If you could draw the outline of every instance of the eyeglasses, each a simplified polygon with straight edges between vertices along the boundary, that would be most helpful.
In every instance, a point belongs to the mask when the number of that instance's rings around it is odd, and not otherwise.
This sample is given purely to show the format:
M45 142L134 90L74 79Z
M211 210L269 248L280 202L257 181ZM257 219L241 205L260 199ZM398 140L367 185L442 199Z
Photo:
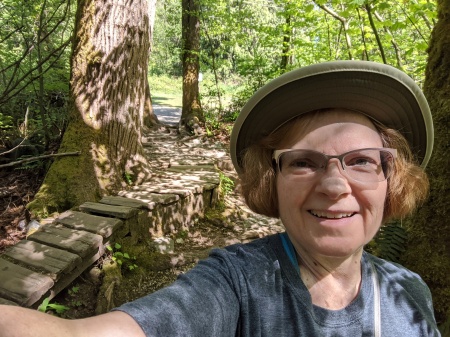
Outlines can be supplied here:
M325 171L330 160L335 158L339 160L343 171L351 179L361 182L380 182L389 178L393 171L394 161L397 155L397 150L389 148L367 148L350 151L337 156L327 155L317 151L300 149L291 149L275 150L272 157L276 164L280 173L286 178L291 180L300 181L311 179L321 172Z

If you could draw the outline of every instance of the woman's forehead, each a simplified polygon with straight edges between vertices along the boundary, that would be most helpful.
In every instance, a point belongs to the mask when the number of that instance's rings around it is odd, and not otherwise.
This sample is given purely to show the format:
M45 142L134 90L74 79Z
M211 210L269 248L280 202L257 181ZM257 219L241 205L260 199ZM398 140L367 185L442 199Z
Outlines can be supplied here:
M336 108L337 109L328 109L325 111L319 111L306 114L286 124L281 131L284 135L281 145L285 146L294 144L298 142L308 134L313 133L318 130L316 134L332 140L335 134L322 134L320 129L336 130L334 131L340 130L350 133L359 127L369 131L369 129L374 131L379 134L378 130L368 117L361 113L349 110ZM353 125L354 128L349 127L341 128L345 125Z

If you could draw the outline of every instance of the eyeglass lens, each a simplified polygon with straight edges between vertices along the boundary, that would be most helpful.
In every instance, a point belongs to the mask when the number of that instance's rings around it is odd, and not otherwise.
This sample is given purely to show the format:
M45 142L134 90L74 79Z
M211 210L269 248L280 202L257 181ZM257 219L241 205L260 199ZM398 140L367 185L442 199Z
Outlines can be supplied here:
M325 170L330 159L334 158L338 158L343 169L349 177L355 180L365 182L379 182L388 178L391 173L394 159L393 155L388 151L377 149L364 149L352 151L338 156L328 156L322 153L316 151L299 149L281 153L278 160L279 169L283 176L293 179L303 179L311 176L318 171Z

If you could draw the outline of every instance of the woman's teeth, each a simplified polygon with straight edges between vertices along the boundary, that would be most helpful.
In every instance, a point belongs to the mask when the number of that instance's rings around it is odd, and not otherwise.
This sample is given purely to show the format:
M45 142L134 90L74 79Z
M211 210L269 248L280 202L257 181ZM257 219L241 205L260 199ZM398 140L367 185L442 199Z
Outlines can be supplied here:
M315 216L321 218L336 219L338 219L350 217L355 213L333 213L318 211L310 210L310 213Z

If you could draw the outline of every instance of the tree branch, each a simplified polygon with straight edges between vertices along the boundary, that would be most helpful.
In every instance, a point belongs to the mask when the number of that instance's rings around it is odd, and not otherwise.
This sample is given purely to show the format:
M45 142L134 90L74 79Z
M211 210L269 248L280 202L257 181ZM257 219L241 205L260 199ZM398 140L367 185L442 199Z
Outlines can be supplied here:
M395 51L397 62L398 67L403 70L403 62L402 62L400 50L397 43L394 38L394 36L390 29L388 27L384 26L384 30L391 36L391 43ZM379 21L384 24L384 20L382 16L376 11L374 11L374 15L377 19Z
M353 59L351 48L352 47L350 35L348 33L349 25L349 21L345 18L341 16L334 11L330 8L325 5L318 4L315 0L314 2L315 4L327 13L339 21L340 21L343 27L347 46L348 50L349 59Z
M374 34L376 38L377 43L381 54L382 59L384 64L387 64L387 61L385 56L384 49L373 19L372 15L372 11L370 6L367 2L365 5L366 11L367 11L370 24L371 27Z
M27 158L17 161L12 162L7 164L0 165L0 168L9 167L24 163L26 162L35 161L48 158L55 157L72 156L76 156L80 155L81 151L76 151L78 152L73 152L61 153L45 155L35 157Z

